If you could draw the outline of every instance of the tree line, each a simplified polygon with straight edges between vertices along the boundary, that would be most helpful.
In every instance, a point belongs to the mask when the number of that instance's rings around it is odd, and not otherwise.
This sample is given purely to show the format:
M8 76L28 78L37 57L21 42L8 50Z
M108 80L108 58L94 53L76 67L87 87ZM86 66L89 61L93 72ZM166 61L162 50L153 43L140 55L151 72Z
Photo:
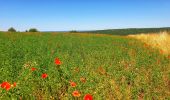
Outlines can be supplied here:
M29 28L31 29L24 31L27 32L37 32L39 31L35 28ZM8 32L16 32L18 31L14 28L12 27L8 29Z
M170 27L165 27L163 28L135 28L121 29L115 29L101 30L87 31L83 31L86 32L92 33L105 34L118 35L122 35L137 34L142 33L146 34L151 33L155 33L164 32L165 31L170 32Z

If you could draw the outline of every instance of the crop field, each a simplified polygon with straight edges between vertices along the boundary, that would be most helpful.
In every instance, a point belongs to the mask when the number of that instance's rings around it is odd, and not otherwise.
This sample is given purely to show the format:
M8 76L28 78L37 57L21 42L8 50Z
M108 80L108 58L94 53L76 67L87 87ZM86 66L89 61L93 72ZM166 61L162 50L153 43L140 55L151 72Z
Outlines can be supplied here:
M79 33L41 33L37 32L33 33L26 32L24 33L0 32L0 100L93 100L117 100L129 100L133 99L137 100L141 100L145 99L150 100L161 100L170 99L170 55L166 53L160 52L160 48L154 48L139 40L132 37L99 34Z
M159 32L155 34L156 33L144 34L130 35L127 36L132 37L140 40L146 44L144 45L147 45L151 47L159 49L161 53L165 55L170 54L170 32L166 31L162 32Z

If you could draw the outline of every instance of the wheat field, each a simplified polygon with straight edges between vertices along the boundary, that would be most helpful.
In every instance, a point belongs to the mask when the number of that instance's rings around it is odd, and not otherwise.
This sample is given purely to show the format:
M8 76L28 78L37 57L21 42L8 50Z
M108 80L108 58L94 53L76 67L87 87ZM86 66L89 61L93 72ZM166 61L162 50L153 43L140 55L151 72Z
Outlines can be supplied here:
M127 36L130 37L138 39L145 43L145 46L148 46L159 49L160 51L160 53L167 55L169 55L170 53L170 33L168 32L162 32L158 33L145 34L131 35Z

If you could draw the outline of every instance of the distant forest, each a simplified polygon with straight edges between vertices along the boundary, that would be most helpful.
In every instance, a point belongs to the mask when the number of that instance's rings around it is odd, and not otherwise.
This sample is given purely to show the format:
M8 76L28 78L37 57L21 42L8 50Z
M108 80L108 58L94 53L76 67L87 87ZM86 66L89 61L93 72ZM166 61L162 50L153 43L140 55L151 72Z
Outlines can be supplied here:
M170 33L170 27L165 27L167 28L135 28L121 29L113 29L101 30L87 31L82 31L85 32L96 33L107 34L118 35L122 35L137 34L142 33L146 34L151 33L157 33L165 31L169 31Z

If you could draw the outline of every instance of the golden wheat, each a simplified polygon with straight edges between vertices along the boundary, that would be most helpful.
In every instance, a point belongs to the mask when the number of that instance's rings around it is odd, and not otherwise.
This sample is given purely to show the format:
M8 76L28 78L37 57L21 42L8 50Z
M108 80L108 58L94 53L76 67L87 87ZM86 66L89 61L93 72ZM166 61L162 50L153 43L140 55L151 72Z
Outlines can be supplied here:
M138 39L154 48L156 48L160 49L160 52L164 54L170 54L170 34L167 32L161 32L157 34L156 33L146 34L131 35L127 36L130 37Z

